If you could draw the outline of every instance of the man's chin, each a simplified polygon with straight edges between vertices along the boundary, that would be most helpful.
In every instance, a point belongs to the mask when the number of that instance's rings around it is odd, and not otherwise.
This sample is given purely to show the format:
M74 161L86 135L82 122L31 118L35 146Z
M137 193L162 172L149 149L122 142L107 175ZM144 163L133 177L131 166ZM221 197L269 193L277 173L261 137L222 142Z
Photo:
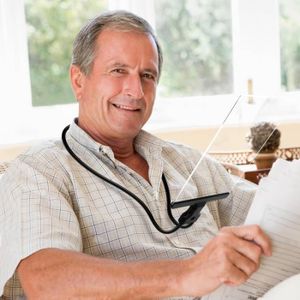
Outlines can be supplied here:
M125 126L121 128L117 128L119 129L115 132L117 132L118 138L123 139L132 139L132 140L138 135L141 130L141 127L138 128L126 127Z

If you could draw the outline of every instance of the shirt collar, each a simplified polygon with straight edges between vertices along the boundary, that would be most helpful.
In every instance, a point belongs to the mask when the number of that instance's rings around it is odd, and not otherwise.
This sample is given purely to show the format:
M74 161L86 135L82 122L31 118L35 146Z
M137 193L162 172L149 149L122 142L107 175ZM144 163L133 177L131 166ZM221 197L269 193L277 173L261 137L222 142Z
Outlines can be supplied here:
M71 124L69 129L69 133L72 138L77 142L90 150L98 156L102 154L105 154L114 160L114 155L112 149L108 146L102 144L96 141L86 132L78 126L78 120L76 117ZM157 149L160 153L163 147L167 146L167 142L166 142L143 130L142 129L137 136L134 141L135 149L139 152L143 152L147 149Z
M110 147L103 145L100 143L96 141L86 132L81 128L78 125L78 119L76 118L71 124L69 129L69 133L72 138L78 143L84 147L88 149L94 153L98 156L104 153L108 154L109 156L113 156L113 153Z

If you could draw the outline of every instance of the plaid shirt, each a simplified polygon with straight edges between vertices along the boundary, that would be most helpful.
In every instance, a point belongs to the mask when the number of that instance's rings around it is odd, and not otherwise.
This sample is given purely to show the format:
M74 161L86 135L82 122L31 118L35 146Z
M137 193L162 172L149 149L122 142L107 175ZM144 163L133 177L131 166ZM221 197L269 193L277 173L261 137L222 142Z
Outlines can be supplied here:
M189 229L180 229L174 233L168 235L157 232L142 207L128 195L95 176L78 164L66 151L61 141L49 141L33 147L25 154L19 156L6 172L0 182L0 229L1 239L0 296L3 292L2 299L21 299L23 294L18 278L14 272L20 260L41 249L53 247L78 251L95 256L123 261L134 261L164 259L178 259L190 257L199 251L217 232L220 227L226 225L237 225L243 223L255 192L255 186L244 181L234 181L221 165L209 157L204 159L181 195L180 200L229 191L231 195L225 200L210 203L202 210L200 219ZM161 174L166 177L170 191L171 199L175 200L181 188L201 156L199 152L188 147L163 141L142 130L135 140L135 150L145 158L149 166L149 177L151 184L138 174L116 159L111 149L96 142L73 122L67 134L67 141L75 153L86 163L101 174L125 187L140 198L148 207L159 225L166 230L174 227L167 214L166 196ZM173 214L177 219L186 208L173 209Z

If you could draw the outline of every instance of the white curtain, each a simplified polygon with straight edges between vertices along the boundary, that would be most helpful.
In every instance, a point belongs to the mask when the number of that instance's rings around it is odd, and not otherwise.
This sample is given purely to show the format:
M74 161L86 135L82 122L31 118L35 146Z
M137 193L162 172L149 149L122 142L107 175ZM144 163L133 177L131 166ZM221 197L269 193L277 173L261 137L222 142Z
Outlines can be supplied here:
M232 0L233 40L234 84L235 93L248 94L247 83L249 79L253 81L253 92L257 95L274 95L280 92L281 79L280 78L280 48L279 31L278 0L254 0L248 1Z

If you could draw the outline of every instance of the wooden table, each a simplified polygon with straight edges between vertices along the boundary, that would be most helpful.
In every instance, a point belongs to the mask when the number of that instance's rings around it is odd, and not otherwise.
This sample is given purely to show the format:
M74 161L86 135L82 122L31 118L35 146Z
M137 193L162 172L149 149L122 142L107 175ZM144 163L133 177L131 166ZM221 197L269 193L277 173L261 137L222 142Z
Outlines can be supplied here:
M254 183L258 184L260 179L263 177L267 176L270 170L270 168L266 169L257 169L255 164L250 164L246 165L239 165L238 167L241 171L241 176L246 179Z

